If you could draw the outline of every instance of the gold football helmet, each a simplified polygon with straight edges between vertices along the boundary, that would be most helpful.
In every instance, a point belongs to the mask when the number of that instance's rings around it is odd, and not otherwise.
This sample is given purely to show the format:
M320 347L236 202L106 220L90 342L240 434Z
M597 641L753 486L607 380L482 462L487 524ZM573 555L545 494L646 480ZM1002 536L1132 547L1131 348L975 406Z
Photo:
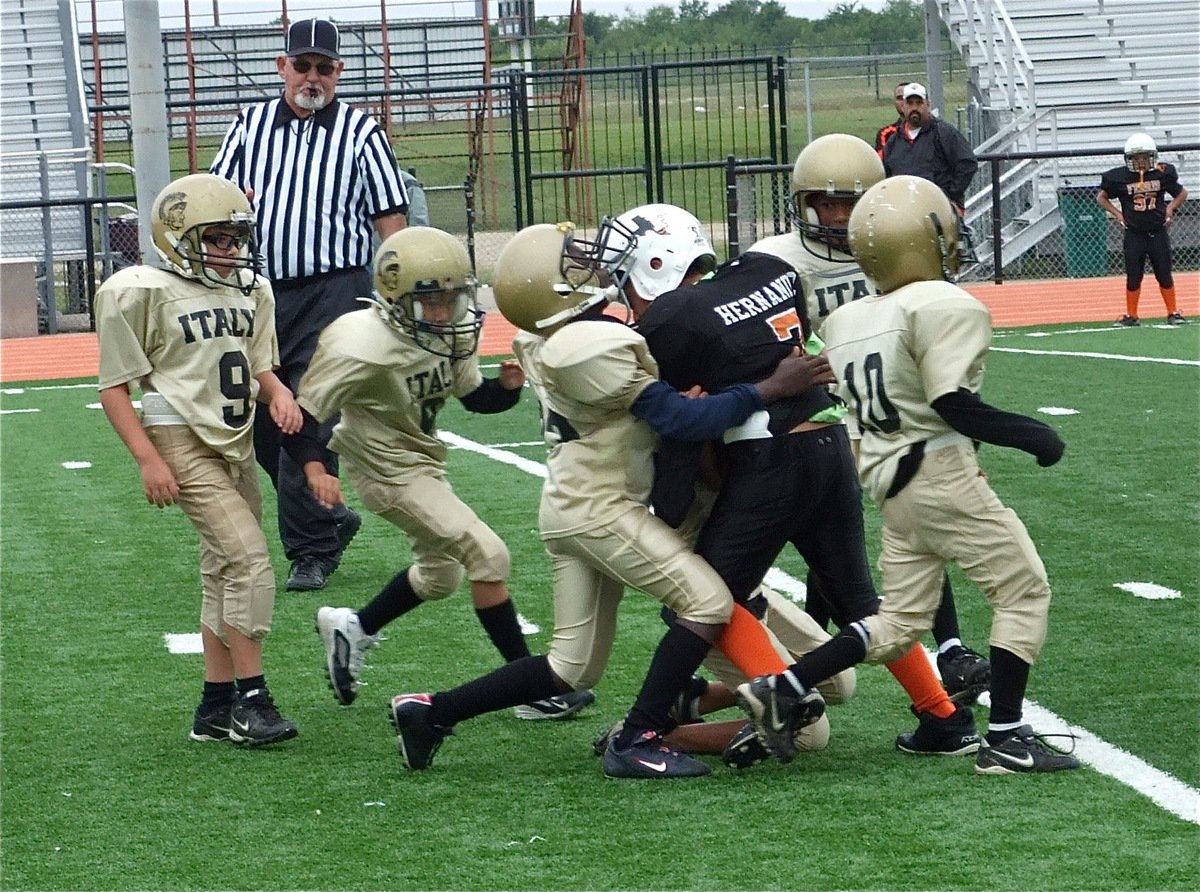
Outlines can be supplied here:
M181 275L213 287L220 285L236 287L247 295L257 286L257 276L260 267L255 244L255 218L245 194L230 181L208 173L199 173L182 177L167 185L157 196L151 211L152 238L159 256L168 267ZM214 255L226 267L234 271L227 280L207 265L209 250L204 238L207 228L215 225L236 230L237 255L233 257L224 254Z
M859 137L835 132L818 138L807 145L798 156L792 171L792 200L796 226L804 238L823 243L826 247L846 251L847 229L822 225L815 209L810 206L810 200L818 194L857 200L872 186L884 179L885 173L882 162L873 148ZM827 250L822 253L829 260L831 252Z
M477 285L466 250L455 236L433 227L408 227L387 237L376 251L374 266L375 301L388 322L428 352L453 359L464 359L476 351L484 314L477 304Z
M883 292L889 292L916 281L953 280L959 266L959 216L946 196L934 182L913 176L903 175L885 179L870 188L858 202L850 218L848 229L850 248L863 270Z
M592 256L587 243L576 243L575 224L568 222L554 224L535 224L520 231L505 245L496 264L493 284L497 306L508 321L526 331L546 337L571 319L602 303L618 299L618 291Z

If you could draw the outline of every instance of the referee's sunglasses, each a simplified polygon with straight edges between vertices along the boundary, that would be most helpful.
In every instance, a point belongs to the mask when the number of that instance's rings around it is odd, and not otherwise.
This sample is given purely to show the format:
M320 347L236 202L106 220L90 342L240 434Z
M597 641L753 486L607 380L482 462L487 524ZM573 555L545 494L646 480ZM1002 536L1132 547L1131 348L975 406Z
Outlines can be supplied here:
M305 74L314 66L312 62L305 59L292 59L291 64L296 73ZM316 66L318 74L322 76L330 76L336 69L336 65L332 62L318 62Z

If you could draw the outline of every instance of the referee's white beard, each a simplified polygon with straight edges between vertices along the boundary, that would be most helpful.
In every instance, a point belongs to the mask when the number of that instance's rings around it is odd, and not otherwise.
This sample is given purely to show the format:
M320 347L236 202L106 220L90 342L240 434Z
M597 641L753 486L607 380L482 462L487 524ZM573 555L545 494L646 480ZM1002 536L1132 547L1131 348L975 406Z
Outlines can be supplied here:
M305 86L295 93L294 98L297 105L304 109L312 111L319 111L327 106L329 99L323 88L319 86Z

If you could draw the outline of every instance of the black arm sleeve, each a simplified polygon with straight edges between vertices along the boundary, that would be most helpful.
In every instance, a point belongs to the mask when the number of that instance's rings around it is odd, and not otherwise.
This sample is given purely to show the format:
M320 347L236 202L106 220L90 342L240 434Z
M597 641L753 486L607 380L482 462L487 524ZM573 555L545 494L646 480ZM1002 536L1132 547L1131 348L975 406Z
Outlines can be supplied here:
M301 468L310 461L319 461L332 475L332 454L321 442L318 435L319 422L302 406L303 427L294 434L280 434L280 445L292 460Z
M522 388L517 388L510 390L503 387L498 378L484 378L480 386L468 394L460 398L462 405L471 412L483 414L493 414L505 411L516 405L519 400Z
M977 394L961 389L953 393L943 395L932 402L932 408L954 429L967 437L995 445L1020 449L1034 455L1041 466L1051 466L1061 458L1065 449L1065 444L1054 429L1045 423L1021 414L1008 412L984 403Z

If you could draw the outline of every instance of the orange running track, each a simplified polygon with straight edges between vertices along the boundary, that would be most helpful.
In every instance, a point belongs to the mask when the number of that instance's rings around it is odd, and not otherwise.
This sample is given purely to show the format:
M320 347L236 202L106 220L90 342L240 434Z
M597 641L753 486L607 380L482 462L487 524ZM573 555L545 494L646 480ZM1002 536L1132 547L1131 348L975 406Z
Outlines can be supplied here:
M1124 313L1124 276L1103 278L1014 281L1002 285L967 284L966 289L990 308L995 328L1083 322L1110 322ZM0 383L53 380L72 378L95 378L98 373L98 347L95 333L83 333L0 340ZM495 310L486 315L480 354L487 356L508 355L515 329ZM1175 273L1178 309L1195 324L1200 313L1200 272ZM1149 274L1143 286L1139 313L1147 321L1159 320L1165 313L1156 283Z

